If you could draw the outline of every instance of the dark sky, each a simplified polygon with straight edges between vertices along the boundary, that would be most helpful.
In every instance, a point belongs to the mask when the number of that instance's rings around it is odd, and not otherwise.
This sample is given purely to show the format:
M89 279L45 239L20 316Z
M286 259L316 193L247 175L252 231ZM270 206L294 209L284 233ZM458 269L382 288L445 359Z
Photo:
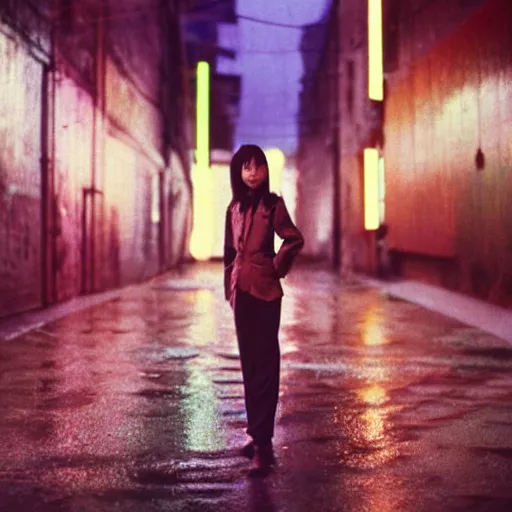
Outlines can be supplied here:
M242 95L240 119L235 142L235 146L245 143L257 143L265 148L278 147L288 154L293 154L296 148L298 97L301 85L300 81L303 73L302 58L298 50L302 34L300 29L275 26L240 18L237 28L225 26L221 30L221 45L231 46L238 51L237 62L222 60L218 62L219 72L233 72L242 74ZM237 15L298 26L318 22L331 0L237 0Z

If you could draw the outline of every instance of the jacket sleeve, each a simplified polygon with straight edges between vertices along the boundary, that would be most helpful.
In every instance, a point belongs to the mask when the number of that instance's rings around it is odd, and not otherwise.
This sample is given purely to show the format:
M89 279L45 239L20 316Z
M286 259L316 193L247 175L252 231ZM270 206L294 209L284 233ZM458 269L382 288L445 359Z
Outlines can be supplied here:
M233 236L231 218L231 210L228 206L226 213L224 244L224 254L223 258L224 266L224 285L225 299L229 301L230 299L231 281L231 277L234 259L235 259L236 253L233 242Z
M302 248L304 244L304 240L301 233L294 224L288 212L283 199L280 197L277 202L275 209L274 220L274 230L283 241L279 250L274 259L274 264L277 274L280 278L285 277L289 271L295 258Z

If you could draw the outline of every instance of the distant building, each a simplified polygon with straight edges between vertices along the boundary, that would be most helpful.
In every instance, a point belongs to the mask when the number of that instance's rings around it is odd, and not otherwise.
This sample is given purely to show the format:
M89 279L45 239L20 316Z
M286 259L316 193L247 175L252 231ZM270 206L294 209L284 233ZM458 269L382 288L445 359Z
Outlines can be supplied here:
M317 260L335 261L335 236L334 185L336 177L335 170L338 147L337 133L336 58L336 36L337 30L332 7L319 22L305 28L300 48L302 53L304 72L299 100L298 141L296 163L298 180L297 187L297 223L305 237L305 245L301 253L302 257Z
M213 2L209 0L187 0L182 11L182 24L184 33L187 61L189 68L189 80L192 91L195 95L195 74L196 66L199 61L206 61L210 64L211 72L211 113L210 142L212 150L233 150L235 126L239 115L239 111L241 88L241 77L238 75L218 73L217 68L217 61L218 57L230 58L234 59L236 55L234 49L221 47L219 43L219 24L236 24L235 0L228 0L221 2Z

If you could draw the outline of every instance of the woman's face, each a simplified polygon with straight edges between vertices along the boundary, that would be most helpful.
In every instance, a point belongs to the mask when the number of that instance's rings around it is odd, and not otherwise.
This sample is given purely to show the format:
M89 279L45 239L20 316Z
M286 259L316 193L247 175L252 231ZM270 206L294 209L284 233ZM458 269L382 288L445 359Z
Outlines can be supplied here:
M258 165L257 166L253 158L250 162L245 163L242 167L242 179L245 184L252 190L256 190L267 180L268 174L268 170L265 164Z

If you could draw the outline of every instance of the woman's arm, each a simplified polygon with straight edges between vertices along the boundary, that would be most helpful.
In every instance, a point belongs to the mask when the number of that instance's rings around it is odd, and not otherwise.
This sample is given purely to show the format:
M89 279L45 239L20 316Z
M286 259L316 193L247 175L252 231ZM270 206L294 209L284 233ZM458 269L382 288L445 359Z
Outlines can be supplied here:
M283 199L280 197L277 202L275 209L274 220L274 231L284 240L277 254L274 259L274 264L277 274L280 278L284 277L289 271L295 258L302 248L304 244L304 240L301 233L294 224L287 210Z
M228 206L226 213L224 245L224 254L223 258L224 266L224 283L225 299L229 301L230 298L231 282L232 265L236 256L236 251L233 242L233 236L231 218L231 208Z

